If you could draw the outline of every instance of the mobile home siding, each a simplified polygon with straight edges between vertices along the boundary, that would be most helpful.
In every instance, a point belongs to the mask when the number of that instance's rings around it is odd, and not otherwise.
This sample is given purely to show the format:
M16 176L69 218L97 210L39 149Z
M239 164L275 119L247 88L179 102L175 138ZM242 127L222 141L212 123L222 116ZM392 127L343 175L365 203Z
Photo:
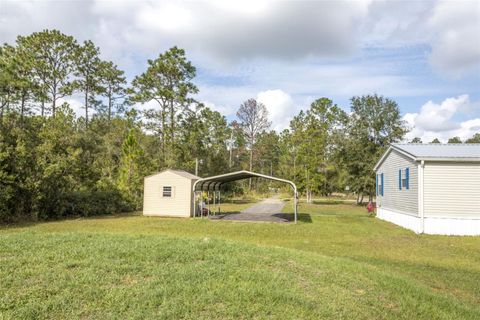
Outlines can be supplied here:
M144 205L143 209L144 215L161 216L188 217L192 215L192 180L168 171L166 171L161 173L145 178L144 197ZM163 186L172 186L172 197L168 198L162 196Z
M377 170L378 174L384 173L384 189L383 196L377 193L377 207L381 207L402 213L418 216L418 166L416 162L393 149ZM405 174L406 168L409 168L409 188L404 187L400 191L399 184L399 170L402 170L402 175Z
M424 172L424 209L425 217L460 218L475 218L480 219L480 163L444 162L426 162Z

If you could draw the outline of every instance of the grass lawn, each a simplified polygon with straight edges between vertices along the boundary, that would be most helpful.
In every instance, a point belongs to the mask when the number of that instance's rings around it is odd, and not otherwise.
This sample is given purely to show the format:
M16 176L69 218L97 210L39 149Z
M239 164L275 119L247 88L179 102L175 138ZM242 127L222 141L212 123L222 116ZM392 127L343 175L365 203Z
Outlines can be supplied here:
M350 204L320 203L300 206L300 222L296 224L257 223L145 217L135 214L34 224L0 229L0 319L63 318L95 319L99 318L168 319L266 319L480 319L480 238L418 235L388 223L369 217L365 209ZM240 211L246 204L229 204L231 211Z

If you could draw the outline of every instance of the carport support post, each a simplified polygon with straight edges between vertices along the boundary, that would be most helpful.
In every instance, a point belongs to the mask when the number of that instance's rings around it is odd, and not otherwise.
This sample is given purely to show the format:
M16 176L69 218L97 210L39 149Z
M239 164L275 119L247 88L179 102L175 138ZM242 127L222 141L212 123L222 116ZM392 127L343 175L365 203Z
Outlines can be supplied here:
M215 211L216 199L216 192L214 189L213 194L213 207ZM215 212L214 213L215 215Z
M194 219L196 216L196 208L197 210L196 201L196 191L193 191L193 209Z
M297 192L295 189L294 196L294 222L297 223Z

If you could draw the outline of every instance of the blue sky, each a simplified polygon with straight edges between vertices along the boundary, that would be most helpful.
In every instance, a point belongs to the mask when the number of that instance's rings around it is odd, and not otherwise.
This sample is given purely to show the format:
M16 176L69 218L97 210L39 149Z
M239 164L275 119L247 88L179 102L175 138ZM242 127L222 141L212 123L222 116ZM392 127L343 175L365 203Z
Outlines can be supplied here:
M326 96L348 111L350 96L375 93L384 95L397 101L404 117L412 131L406 138L417 136L428 142L435 137L445 140L457 135L464 139L480 131L480 1L271 1L267 0L213 1L15 1L3 0L0 4L0 41L12 43L17 35L22 35L48 28L55 28L74 36L80 41L91 39L100 47L103 57L113 61L126 71L129 78L144 71L147 59L155 58L161 52L174 45L184 48L197 69L196 83L200 89L198 99L232 120L239 105L248 98L256 98L267 106L275 130L280 130L288 126L290 118L306 107L315 99ZM74 98L67 100L75 107L80 109L80 102Z

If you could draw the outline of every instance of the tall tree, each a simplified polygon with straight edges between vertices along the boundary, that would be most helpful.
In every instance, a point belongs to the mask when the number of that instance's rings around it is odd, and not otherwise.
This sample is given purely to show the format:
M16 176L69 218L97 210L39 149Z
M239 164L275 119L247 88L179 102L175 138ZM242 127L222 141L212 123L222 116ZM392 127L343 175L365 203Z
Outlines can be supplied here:
M258 150L256 162L256 166L262 174L274 175L278 169L280 152L280 138L276 131L272 130L273 131L265 131L261 133L258 137L256 146Z
M71 76L75 68L75 55L78 46L76 41L72 36L68 36L57 30L45 30L40 32L36 32L26 37L18 36L17 43L27 49L34 62L33 68L35 75L40 83L41 93L41 114L45 116L45 104L47 100L51 102L51 112L54 117L56 112L56 107L58 100L73 92Z
M263 104L258 102L254 99L249 99L242 104L237 112L237 116L239 119L243 134L247 142L247 146L249 149L250 156L249 165L249 170L251 171L253 167L254 150L256 141L259 134L270 127L271 123L268 119L268 112L266 108ZM251 178L249 181L249 187L251 190Z
M9 73L8 87L10 88L10 103L15 104L21 116L21 120L23 121L24 116L29 110L28 102L34 98L38 85L33 73L33 65L34 61L28 51L20 45L14 47L6 45L4 46L3 63L0 61L2 71Z
M337 170L333 163L335 162L334 158L337 151L336 144L339 135L344 136L344 130L347 114L328 98L320 98L313 102L306 114L306 122L307 126L303 143L307 145L303 148L304 154L304 158L307 159L308 177L307 185L310 191L322 192L324 195L328 195L332 190L332 185L328 180L328 176L333 176Z
M448 144L461 144L462 142L460 138L458 137L453 137L448 140Z
M194 112L191 112L183 118L180 124L180 135L177 143L182 152L178 162L183 164L183 169L194 171L197 161L200 163L198 175L215 175L228 169L228 155L226 142L230 136L231 129L228 127L226 118L216 111L213 111L206 106Z
M175 159L174 149L175 141L175 129L177 117L186 111L195 101L191 96L199 91L196 86L190 81L195 77L196 69L186 57L183 49L174 47L159 55L158 59L152 60L148 60L148 67L146 72L136 77L132 83L134 91L131 99L135 102L147 103L154 100L158 105L159 109L151 109L145 114L147 118L157 124L157 132L161 135L164 160L169 166L174 165Z
M6 44L0 48L0 127L2 124L4 115L9 108L11 102L12 102L15 89L15 62L14 58L15 52L15 48Z
M89 108L93 105L97 105L96 96L103 91L102 90L100 79L101 61L99 57L100 52L99 48L94 45L92 41L89 40L84 42L84 44L78 48L75 57L76 68L74 73L77 78L73 82L73 87L83 93L84 97L85 120L85 124L88 125L89 119Z
M346 162L346 166L351 178L350 182L353 190L357 192L359 195L368 194L371 199L375 191L375 181L373 173L373 166L390 144L401 140L407 131L404 122L401 117L399 108L396 102L390 99L375 95L356 97L351 98L351 114L349 118L349 123L343 151Z
M480 143L480 133L476 133L473 137L466 140L466 143Z
M135 128L131 128L122 145L122 153L119 170L119 189L123 191L126 196L132 197L134 202L139 203L142 179L143 179L141 167L141 159L143 152L139 144L137 136L138 132Z
M100 75L102 83L103 90L102 94L107 100L106 112L108 120L110 121L115 108L119 109L117 108L121 105L117 103L117 101L126 97L127 92L126 85L126 79L124 75L124 71L118 69L117 65L110 61L102 61L100 67Z
M412 139L410 143L415 144L422 144L422 142L421 138L417 137L413 138L415 139Z

